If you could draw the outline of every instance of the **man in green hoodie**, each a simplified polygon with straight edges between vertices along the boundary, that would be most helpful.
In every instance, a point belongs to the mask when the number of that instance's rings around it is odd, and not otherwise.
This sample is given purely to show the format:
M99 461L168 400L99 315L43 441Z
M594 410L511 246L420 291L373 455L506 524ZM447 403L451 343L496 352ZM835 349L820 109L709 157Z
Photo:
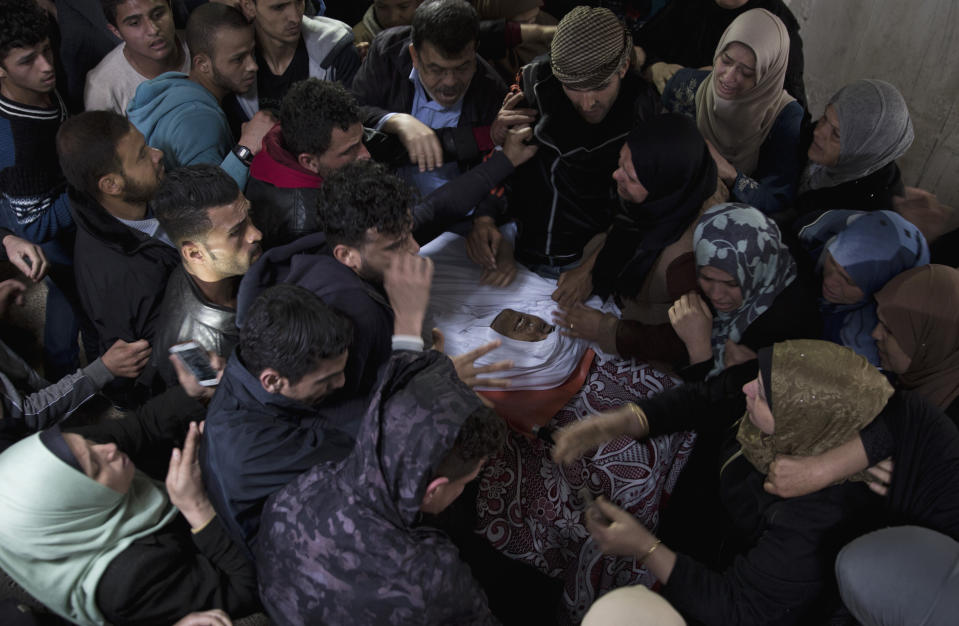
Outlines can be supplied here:
M235 141L221 103L229 94L246 92L255 84L258 67L254 58L254 29L237 9L219 3L206 3L191 12L186 31L187 45L193 56L190 75L170 71L141 84L127 109L128 118L145 137L148 144L163 151L167 168L203 163L221 166L243 190L249 175L249 164L261 147L262 139L277 120L269 113L260 111L248 122L243 124L239 140Z

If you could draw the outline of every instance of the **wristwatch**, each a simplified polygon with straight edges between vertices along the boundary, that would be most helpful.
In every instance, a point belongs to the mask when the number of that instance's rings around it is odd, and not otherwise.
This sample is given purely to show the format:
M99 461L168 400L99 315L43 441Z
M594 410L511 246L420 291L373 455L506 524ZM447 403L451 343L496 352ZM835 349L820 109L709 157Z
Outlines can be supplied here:
M251 150L245 146L238 144L232 149L233 154L248 168L251 164L254 156Z

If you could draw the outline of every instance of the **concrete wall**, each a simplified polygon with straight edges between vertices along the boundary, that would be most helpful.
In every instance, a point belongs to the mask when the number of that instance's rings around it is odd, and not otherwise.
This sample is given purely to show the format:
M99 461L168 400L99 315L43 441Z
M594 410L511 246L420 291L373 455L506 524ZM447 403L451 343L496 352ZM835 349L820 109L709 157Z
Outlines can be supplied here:
M899 161L906 185L921 187L938 194L941 202L959 207L959 0L785 0L799 21L804 45L806 87L812 115L817 119L831 95L845 84L859 78L879 78L896 85L903 94L909 106L916 136L910 150Z

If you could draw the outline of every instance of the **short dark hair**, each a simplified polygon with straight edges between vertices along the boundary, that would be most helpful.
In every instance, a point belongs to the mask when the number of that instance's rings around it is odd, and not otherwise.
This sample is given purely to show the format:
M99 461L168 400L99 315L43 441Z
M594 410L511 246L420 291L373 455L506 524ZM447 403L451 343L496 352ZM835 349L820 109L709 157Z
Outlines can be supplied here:
M117 28L117 23L116 19L117 13L117 6L127 2L130 0L101 0L101 7L107 22ZM170 7L170 0L164 0L168 7Z
M340 84L314 78L309 78L294 84L283 98L281 106L280 117L283 143L286 149L295 155L303 153L321 155L329 148L334 126L345 132L349 127L361 121L359 106L355 97Z
M267 368L273 369L294 385L307 374L316 370L323 360L337 357L347 350L352 338L352 325L350 320L327 305L311 291L293 284L279 284L267 289L256 298L250 307L246 321L240 331L239 356L251 374L258 376Z
M0 5L0 63L4 62L12 49L31 47L40 43L49 37L50 31L49 15L33 0L4 0Z
M385 166L368 160L359 160L344 166L326 178L318 194L317 209L320 228L325 232L328 244L332 247L341 244L356 247L362 245L366 240L368 228L385 235L401 235L409 231L412 226L410 211L414 204L415 196L411 187L399 178L391 174Z
M413 47L419 50L424 42L429 42L445 56L454 57L472 42L475 48L479 40L479 17L474 7L465 0L427 0L415 10L411 26L411 36Z
M236 199L240 192L236 181L218 166L209 164L195 164L176 169L167 173L160 185L151 203L155 215L169 238L175 245L180 246L189 241L203 241L213 226L207 212L211 208L232 204Z
M225 28L244 29L253 27L239 10L225 4L217 2L207 2L200 5L191 12L186 25L186 36L187 46L192 56L203 54L211 58L214 56L214 48L218 31Z
M445 477L452 481L458 480L474 471L480 459L493 455L502 448L506 437L506 424L492 409L482 406L467 417L460 430L453 447L438 465L434 473L435 477Z
M78 190L95 198L100 197L99 182L102 177L111 173L122 173L123 169L122 163L117 153L117 145L122 138L133 130L132 124L124 117L113 111L99 110L85 112L65 120L57 132L56 143L61 168L68 183Z

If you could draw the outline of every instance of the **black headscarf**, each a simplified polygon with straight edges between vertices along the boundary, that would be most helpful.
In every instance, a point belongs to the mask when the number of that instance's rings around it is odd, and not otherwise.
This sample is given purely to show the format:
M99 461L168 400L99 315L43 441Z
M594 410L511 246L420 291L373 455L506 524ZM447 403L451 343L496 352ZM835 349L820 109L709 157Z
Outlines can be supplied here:
M592 272L595 291L604 298L614 292L627 297L635 296L662 250L679 239L696 218L703 204L716 190L717 168L705 142L692 119L678 114L665 114L654 117L635 128L627 139L637 177L649 193L641 204L623 202L620 212L615 216L605 245Z

